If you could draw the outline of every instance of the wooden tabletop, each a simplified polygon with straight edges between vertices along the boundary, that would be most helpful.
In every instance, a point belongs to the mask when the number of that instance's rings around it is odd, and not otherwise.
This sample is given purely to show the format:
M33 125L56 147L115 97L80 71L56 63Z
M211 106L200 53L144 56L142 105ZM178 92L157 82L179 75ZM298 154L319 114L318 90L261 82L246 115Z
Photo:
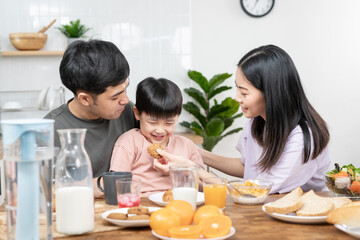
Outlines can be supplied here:
M339 230L332 225L326 224L298 224L279 221L270 217L261 210L262 205L248 206L234 203L228 195L228 197L225 212L232 220L233 226L236 230L235 236L228 238L232 240L239 239L249 239L253 240L262 239L293 240L310 240L308 239L314 240L327 239L325 240L339 239L344 240L353 238ZM143 239L158 239L154 236L153 236L149 227L139 228L119 228L116 230L104 232L92 233L80 236L63 237L58 239L87 239L94 240L99 239L103 240L118 239L145 240ZM157 206L146 198L141 198L141 205L146 206ZM270 195L265 202L272 202L284 195ZM329 196L328 192L317 193L322 196Z

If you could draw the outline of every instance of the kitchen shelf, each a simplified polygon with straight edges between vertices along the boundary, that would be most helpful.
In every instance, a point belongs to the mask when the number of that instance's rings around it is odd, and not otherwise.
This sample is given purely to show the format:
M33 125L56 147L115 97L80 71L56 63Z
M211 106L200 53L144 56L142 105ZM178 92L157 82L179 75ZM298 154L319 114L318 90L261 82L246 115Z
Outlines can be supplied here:
M191 140L196 144L199 145L203 143L203 139L202 137L190 132L176 132L175 135L179 135L187 138Z
M1 51L1 56L5 57L10 56L10 57L15 56L62 56L64 52L65 51L3 51L2 53Z

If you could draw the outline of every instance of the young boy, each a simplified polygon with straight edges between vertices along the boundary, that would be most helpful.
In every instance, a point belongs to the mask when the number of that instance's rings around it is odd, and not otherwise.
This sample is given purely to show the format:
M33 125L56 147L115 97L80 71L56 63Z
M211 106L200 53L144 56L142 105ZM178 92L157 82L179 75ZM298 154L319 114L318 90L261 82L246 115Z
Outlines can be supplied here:
M133 129L121 135L115 143L110 165L110 171L131 171L133 175L141 180L141 191L143 196L148 196L156 192L165 191L171 188L170 178L155 169L154 164L158 161L149 155L147 148L154 143L159 143L168 152L186 157L201 167L204 167L203 161L197 149L197 146L190 140L184 137L174 135L175 127L182 109L182 95L180 90L176 84L169 80L165 79L155 79L151 77L145 79L138 84L136 94L136 103L134 109L135 118L140 121L140 129Z

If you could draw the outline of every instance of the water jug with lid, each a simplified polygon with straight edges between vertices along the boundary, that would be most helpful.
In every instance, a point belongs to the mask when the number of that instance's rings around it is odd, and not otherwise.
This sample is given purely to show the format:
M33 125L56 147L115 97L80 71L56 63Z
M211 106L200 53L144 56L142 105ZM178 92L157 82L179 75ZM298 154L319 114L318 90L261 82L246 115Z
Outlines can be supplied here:
M54 137L53 120L47 119L16 119L14 120L5 120L1 121L1 127L3 138L3 158L5 162L6 204L5 206L7 214L7 239L52 239L52 214L53 210L52 201L52 170Z

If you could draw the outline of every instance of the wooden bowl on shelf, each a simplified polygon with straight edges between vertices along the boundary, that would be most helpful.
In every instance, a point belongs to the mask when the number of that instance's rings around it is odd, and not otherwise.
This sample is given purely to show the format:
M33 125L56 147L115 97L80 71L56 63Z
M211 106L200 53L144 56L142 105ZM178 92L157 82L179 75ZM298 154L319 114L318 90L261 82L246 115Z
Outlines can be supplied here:
M47 40L47 34L39 32L37 33L13 33L9 34L9 37L12 44L16 49L21 50L39 50L44 47L45 44Z

